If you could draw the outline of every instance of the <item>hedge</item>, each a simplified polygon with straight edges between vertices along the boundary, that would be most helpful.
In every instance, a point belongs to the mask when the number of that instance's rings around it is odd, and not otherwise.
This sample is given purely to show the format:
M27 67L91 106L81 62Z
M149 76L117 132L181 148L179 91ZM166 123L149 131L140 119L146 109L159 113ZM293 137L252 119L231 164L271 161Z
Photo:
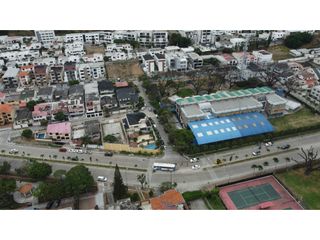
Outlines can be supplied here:
M196 191L189 191L182 193L183 196L186 202L188 202L196 200L201 198L205 195L204 194L202 191L198 190Z

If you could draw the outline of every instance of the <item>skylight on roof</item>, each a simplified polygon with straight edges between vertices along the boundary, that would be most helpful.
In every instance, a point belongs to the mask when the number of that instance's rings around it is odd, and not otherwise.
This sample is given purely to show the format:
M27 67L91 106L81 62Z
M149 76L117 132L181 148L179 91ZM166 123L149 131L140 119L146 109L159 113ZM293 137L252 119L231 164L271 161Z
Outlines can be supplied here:
M198 127L198 125L192 125L193 130L194 129L197 129Z
M218 130L214 130L215 135L216 134L219 134L219 131Z
M213 135L212 131L207 131L207 133L206 131L207 135L211 136L212 135Z
M220 129L220 132L223 133L226 131L224 129Z
M233 132L234 131L237 131L237 128L236 127L232 127Z
M209 126L205 123L202 123L201 125L202 127L206 127Z
M199 132L201 133L197 133L198 138L199 137L203 137L203 133Z

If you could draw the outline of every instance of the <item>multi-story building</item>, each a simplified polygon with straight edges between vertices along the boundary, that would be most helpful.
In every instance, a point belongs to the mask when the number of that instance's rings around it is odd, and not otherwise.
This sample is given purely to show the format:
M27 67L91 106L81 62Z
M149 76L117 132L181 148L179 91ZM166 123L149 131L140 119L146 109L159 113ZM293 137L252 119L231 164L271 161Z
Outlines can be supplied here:
M13 123L14 111L14 107L8 104L0 104L0 126L7 125L5 124Z
M77 80L79 79L76 64L75 62L67 62L65 63L64 64L64 80L67 82L73 80Z
M114 39L124 40L131 41L137 41L138 37L137 39L137 32L135 31L115 31L114 34Z
M105 72L105 67L103 62L99 62L97 63L86 63L78 64L77 69L80 82L81 81L85 81L96 80L105 78L106 70Z
M265 50L259 50L257 51L253 51L252 54L257 58L257 62L260 63L268 63L272 62L272 55L273 57L272 53L269 52Z
M104 61L103 56L103 54L99 53L93 53L95 54L90 54L84 55L81 59L85 62L89 63L90 62L94 63L98 62L102 62Z
M32 81L31 73L24 71L20 71L18 75L20 86L25 87L31 85Z
M159 48L163 48L167 46L168 44L168 32L166 31L154 31L153 34L153 38L152 43L153 47Z
M151 47L153 42L152 41L152 31L145 30L147 31L138 31L137 36L138 41L140 46L143 47Z
M265 112L266 111L268 115L273 116L278 116L283 114L286 109L286 105L287 101L281 97L276 94L267 94L266 97Z
M53 84L63 83L64 81L64 69L62 65L56 65L51 67L49 72L50 78L50 83Z
M209 45L214 43L214 37L211 33L211 30L200 30L199 37L199 43L203 45Z
M112 61L123 60L127 60L133 58L133 54L132 53L133 49L131 45L129 44L109 44L106 46L105 55L105 56L109 57Z
M19 84L19 76L18 78L19 69L17 68L10 68L12 67L8 68L2 77L2 83L3 83L5 88L17 88Z
M116 89L116 95L119 105L120 108L126 108L135 106L138 101L138 95L133 87L122 87Z
M190 69L198 69L202 67L203 65L203 58L199 55L196 53L192 52L187 54L188 56L188 61Z
M102 111L100 102L100 98L98 92L98 84L97 82L93 82L91 83L85 84L84 88L85 92L85 103L86 115L88 118L93 117L102 116Z
M101 80L103 81L98 81L98 89L100 97L106 96L110 96L110 97L114 96L115 92L115 90L113 85L111 81L105 80Z
M84 101L84 89L83 85L71 85L68 92L68 107L69 117L73 118L71 117L83 116L85 112Z
M48 124L46 133L48 137L52 139L52 141L57 142L69 142L71 138L71 123L69 122L64 122L60 123Z
M85 55L84 46L83 42L79 41L75 41L71 43L67 43L63 46L65 46L64 54L67 56L75 55L77 56L81 56Z
M33 63L35 66L42 65L46 65L50 66L51 65L56 64L56 59L53 57L44 57L40 58L36 58L33 62Z
M34 71L35 83L37 86L41 86L48 85L49 81L48 76L48 69L47 65L37 65L39 66L34 66Z
M165 56L164 54L156 53L155 52L154 57L155 63L157 67L158 72L166 72L167 70L167 65L166 61Z
M169 52L171 53L166 53L165 58L166 56L167 65L169 70L174 71L184 71L188 69L188 61L187 56L185 53L179 52Z
M46 46L50 45L51 44L55 41L55 34L53 30L38 30L34 32L36 33L35 34L37 41L42 43Z
M318 101L320 101L320 85L316 85L318 86L315 86L311 89L310 96Z
M147 55L142 56L143 66L144 71L149 75L154 72L155 72L155 61L153 57L151 55L147 54Z

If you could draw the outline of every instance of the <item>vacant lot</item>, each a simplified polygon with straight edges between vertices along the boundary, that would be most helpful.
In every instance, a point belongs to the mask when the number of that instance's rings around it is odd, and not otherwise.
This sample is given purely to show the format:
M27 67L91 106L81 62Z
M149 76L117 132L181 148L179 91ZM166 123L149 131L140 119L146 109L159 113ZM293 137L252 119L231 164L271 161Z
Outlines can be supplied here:
M304 171L303 167L298 169L290 170L290 171L278 174L277 176L285 185L288 188L300 199L297 200L301 199L306 207L310 209L320 209L320 171L314 171L308 176L304 175Z
M108 77L111 80L120 78L121 80L134 79L138 78L139 76L143 75L143 72L137 60L132 60L128 61L110 62L106 63L106 66Z
M105 52L105 48L101 46L85 45L84 47L87 54L92 54L97 53L104 54Z
M317 34L314 34L313 40L309 43L308 44L304 44L301 48L319 48L320 46L320 33L315 33Z
M305 127L314 125L320 123L320 119L319 115L314 114L310 109L306 108L302 108L302 109L295 113L287 115L282 117L271 119L270 120L271 124L275 127L277 131L281 131L286 130L293 129L301 127Z
M273 60L277 61L280 60L291 58L293 57L289 54L290 49L283 45L276 45L268 48L267 50L273 54Z

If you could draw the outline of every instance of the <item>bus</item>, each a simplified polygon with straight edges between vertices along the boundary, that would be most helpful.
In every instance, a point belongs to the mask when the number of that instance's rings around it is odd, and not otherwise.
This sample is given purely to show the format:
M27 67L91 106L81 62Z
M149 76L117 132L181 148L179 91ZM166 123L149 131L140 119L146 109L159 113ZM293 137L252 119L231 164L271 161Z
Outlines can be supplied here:
M153 171L158 171L156 170L165 171L169 171L171 172L176 170L176 164L168 163L154 163L153 166Z

